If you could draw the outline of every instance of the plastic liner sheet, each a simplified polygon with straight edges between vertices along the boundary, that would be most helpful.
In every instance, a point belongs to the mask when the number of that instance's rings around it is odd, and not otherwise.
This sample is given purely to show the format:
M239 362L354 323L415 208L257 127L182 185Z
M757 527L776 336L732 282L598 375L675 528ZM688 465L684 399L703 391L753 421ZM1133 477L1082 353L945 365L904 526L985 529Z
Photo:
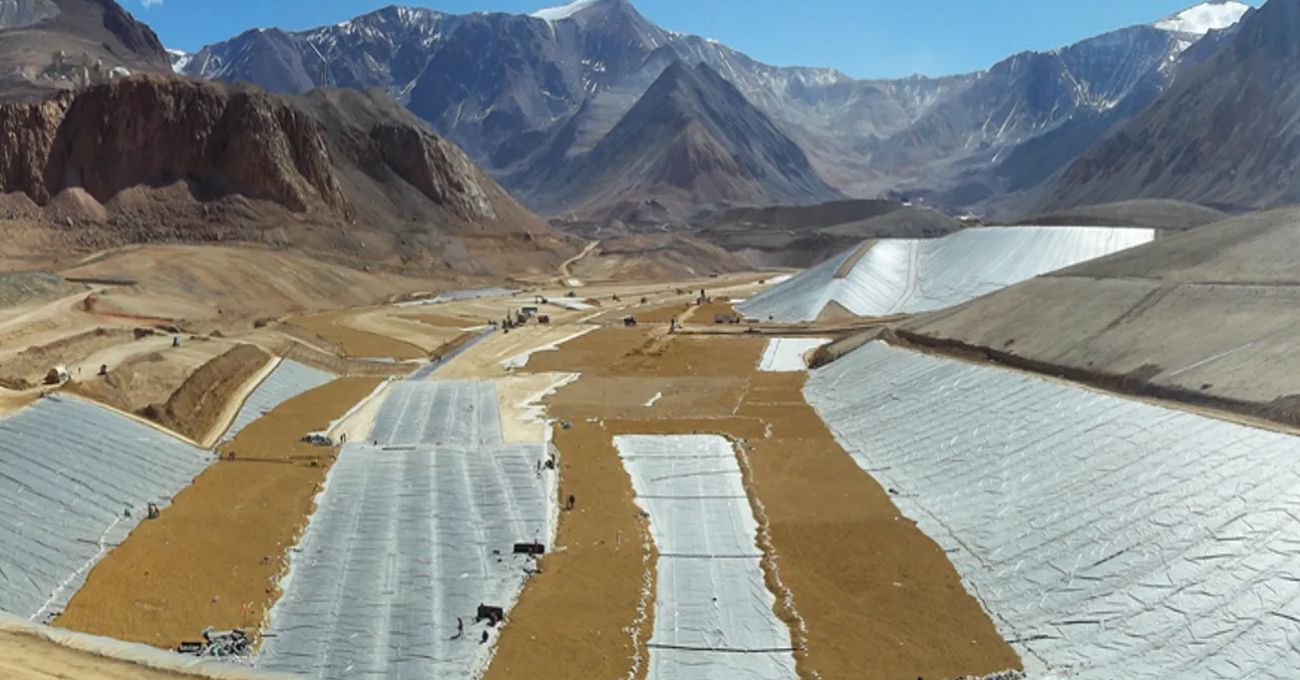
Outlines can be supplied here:
M973 595L980 599L1005 637L1019 649L1030 676L1089 680L1195 678L1295 678L1300 661L1300 439L1053 382L1018 372L921 355L873 342L814 374L805 394L860 466L893 491L899 508L945 549Z
M857 249L856 247L806 271L787 282L767 290L739 307L747 316L784 322L813 321L833 301L859 316L881 316L898 313L916 313L950 307L1033 277L1152 241L1154 230L1098 227L1025 227L994 227L967 229L939 239L890 239L878 241L842 279L834 276Z
M210 454L142 423L98 406L72 398L48 397L0 421L0 540L0 610L45 623L64 608L93 566L106 552L123 540L146 515L148 502L164 506L214 459Z
M545 441L510 446L502 442L494 383L463 382L394 383L370 442L344 445L301 544L295 549L283 596L271 612L269 634L254 665L261 668L302 673L313 678L467 678L486 666L497 631L473 620L480 603L510 609L524 583L527 559L513 554L513 544L537 540L549 545L552 535L553 473L538 468L551 451ZM465 622L465 635L455 640L458 616ZM491 645L479 643L486 629Z
M651 532L659 553L654 623L650 644L649 678L699 680L742 678L772 680L796 677L789 628L774 615L775 596L767 589L760 561L763 553L756 545L757 526L741 479L741 472L730 443L719 436L652 436L620 436L614 440L637 493L636 501L650 516Z
M409 446L436 446L489 447L497 445L503 440L494 383L488 382L460 381L405 381L393 384L378 415L370 438L375 445L392 447Z
M806 370L805 355L818 348L829 343L830 339L820 338L775 338L768 341L764 353L760 359L759 370L765 372L798 372Z
M551 303L568 310L573 311L587 311L595 308L593 305L584 301L570 298L555 298L550 300Z
M519 292L517 289L497 288L472 289L442 292L431 298L426 298L399 303L395 306L404 307L425 306L450 302L472 300L490 297L498 297L509 296Z
M299 395L328 383L336 378L333 374L315 369L291 360L284 360L274 370L249 396L237 414L231 425L223 436L222 441L233 440L244 428L281 404Z

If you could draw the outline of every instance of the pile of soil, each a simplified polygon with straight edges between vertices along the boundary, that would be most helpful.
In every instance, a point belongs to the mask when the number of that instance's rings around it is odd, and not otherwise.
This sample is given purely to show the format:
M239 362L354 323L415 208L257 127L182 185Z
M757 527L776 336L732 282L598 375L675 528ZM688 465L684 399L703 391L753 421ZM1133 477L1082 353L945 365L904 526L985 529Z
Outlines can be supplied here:
M163 403L152 404L144 409L144 416L195 441L202 441L216 426L229 400L271 360L271 356L257 346L241 344L203 365L192 375Z

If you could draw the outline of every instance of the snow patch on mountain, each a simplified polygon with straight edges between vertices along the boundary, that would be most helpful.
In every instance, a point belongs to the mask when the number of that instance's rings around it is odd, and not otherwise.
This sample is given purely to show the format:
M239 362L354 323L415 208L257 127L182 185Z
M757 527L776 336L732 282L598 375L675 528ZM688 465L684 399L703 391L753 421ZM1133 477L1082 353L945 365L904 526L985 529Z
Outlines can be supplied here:
M544 9L534 12L531 16L553 22L559 21L570 18L575 14L606 0L575 0L574 2L561 6Z
M194 56L190 53L182 50L167 48L166 51L169 57L172 69L177 73L182 73L191 61Z
M1250 6L1235 0L1217 0L1199 4L1167 18L1155 24L1156 28L1172 32L1200 35L1204 35L1213 30L1221 30L1235 25L1250 10Z

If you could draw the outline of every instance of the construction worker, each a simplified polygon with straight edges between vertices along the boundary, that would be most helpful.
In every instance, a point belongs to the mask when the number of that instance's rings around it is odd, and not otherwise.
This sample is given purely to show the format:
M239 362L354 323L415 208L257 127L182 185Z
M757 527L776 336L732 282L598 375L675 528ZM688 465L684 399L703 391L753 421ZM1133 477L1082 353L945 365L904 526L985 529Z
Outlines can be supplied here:
M462 617L457 617L457 627L458 631L456 635L452 638L454 640L463 638L464 634L464 626Z

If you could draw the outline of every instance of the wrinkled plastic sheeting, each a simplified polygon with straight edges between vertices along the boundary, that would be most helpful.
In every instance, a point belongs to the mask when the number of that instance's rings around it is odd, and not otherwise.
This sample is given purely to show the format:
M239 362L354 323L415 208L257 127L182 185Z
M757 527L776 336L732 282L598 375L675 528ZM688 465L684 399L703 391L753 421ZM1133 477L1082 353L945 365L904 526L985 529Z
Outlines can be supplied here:
M823 338L775 338L769 340L760 361L759 370L765 372L798 372L806 370L805 356L810 352L828 344L830 340Z
M173 495L190 483L213 459L212 455L147 425L98 406L75 399L50 396L0 421L0 550L0 609L44 622L62 610L83 582L92 565L114 546L122 541L146 515L148 502L166 505Z
M982 602L1005 637L1018 648L1032 678L1066 676L1085 680L1193 678L1294 678L1300 657L1300 439L1053 382L1017 372L927 356L872 343L813 374L806 395L860 466L893 491L899 508L945 549L971 592Z
M493 382L395 383L382 408L372 443L344 445L302 541L293 553L284 595L270 613L270 632L255 665L267 669L303 673L313 678L466 678L486 664L491 647L478 640L486 624L473 622L479 603L510 608L524 584L526 558L512 554L515 542L550 542L552 498L537 469L550 450L545 442L511 445L502 443ZM465 619L465 637L455 640L457 616Z
M494 383L469 381L440 381L424 382L406 381L393 384L375 421L370 439L381 446L497 446L503 439Z
M874 316L931 311L959 304L1034 277L1145 243L1154 239L1154 230L1099 227L991 227L967 229L939 239L887 239L876 242L843 278L834 278L838 270L858 250L857 246L755 297L739 307L747 316L784 322L814 321L829 303L837 302L856 316Z
M649 514L651 531L658 552L656 597L648 677L652 680L668 679L703 680L742 678L767 679L796 678L789 629L773 612L775 597L767 588L761 564L762 552L755 544L758 528L742 483L741 472L730 443L720 436L677 436L641 435L616 437L615 443L637 493L636 502Z
M244 428L281 404L299 395L328 383L336 378L333 374L312 368L300 363L286 359L280 363L262 383L253 391L240 409L230 427L223 437L223 441L233 440Z

